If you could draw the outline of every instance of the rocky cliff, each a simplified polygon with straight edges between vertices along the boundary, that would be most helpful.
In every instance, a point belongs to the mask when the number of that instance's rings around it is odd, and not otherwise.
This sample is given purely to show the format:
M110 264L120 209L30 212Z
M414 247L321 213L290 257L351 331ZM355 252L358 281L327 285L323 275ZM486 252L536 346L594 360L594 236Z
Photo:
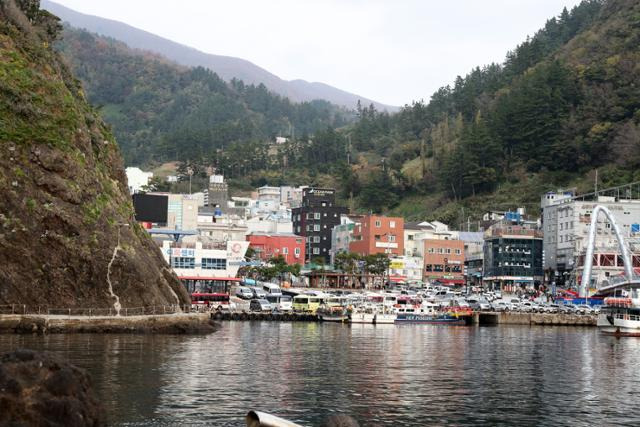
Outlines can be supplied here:
M81 85L71 74L51 47L60 30L58 19L47 12L39 10L39 0L1 0L0 5L0 305L19 303L34 306L66 307L132 307L188 303L188 295L165 263L159 249L140 226L135 223L121 157L111 132L85 100Z

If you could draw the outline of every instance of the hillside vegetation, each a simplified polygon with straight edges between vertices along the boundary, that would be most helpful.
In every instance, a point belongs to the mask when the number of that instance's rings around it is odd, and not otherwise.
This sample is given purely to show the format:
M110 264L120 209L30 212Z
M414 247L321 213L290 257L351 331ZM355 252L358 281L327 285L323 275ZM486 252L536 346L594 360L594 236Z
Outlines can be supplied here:
M173 63L164 58L147 52L131 49L120 42L84 31L66 27L58 46L71 65L76 76L82 80L90 101L99 108L106 121L111 124L127 164L146 164L171 160L198 160L214 158L220 149L227 149L233 142L252 143L273 141L277 135L287 136L315 132L319 129L342 126L353 117L347 111L322 100L294 103L267 90L264 85L245 85L241 80L233 79L228 84L212 71L203 67L187 68Z
M350 130L353 147L361 153L376 153L375 167L369 167L369 177L356 176L365 183L352 179L344 184L351 185L365 207L389 209L416 217L424 214L457 223L488 208L505 209L525 205L536 209L541 192L561 186L587 187L593 183L593 169L600 168L601 185L612 185L640 179L640 126L640 3L632 0L586 0L569 12L566 8L558 17L550 19L542 29L507 55L504 64L494 64L475 69L464 78L458 77L452 86L443 87L432 96L430 102L417 102L392 116L367 109L361 111L359 122ZM398 204L399 199L387 198L372 200L362 193L377 175L390 175L390 191L402 195L407 202Z
M158 57L131 50L122 44L80 31L68 30L62 48L86 86L90 99L98 104L106 120L112 124L129 162L141 164L159 160L181 160L202 176L207 166L215 166L227 176L237 190L265 184L320 185L336 186L343 201L358 210L398 213L410 219L437 219L456 224L476 219L487 209L512 209L522 205L536 212L541 192L561 187L591 188L598 167L601 187L640 180L640 86L640 3L632 0L584 0L581 4L548 20L543 28L507 54L504 63L481 66L434 93L428 102L420 101L404 107L398 114L389 114L358 103L355 124L348 114L325 103L295 104L269 93L264 87L248 86L235 79L228 86L209 70L179 68ZM274 147L266 142L278 133L291 137L288 142Z

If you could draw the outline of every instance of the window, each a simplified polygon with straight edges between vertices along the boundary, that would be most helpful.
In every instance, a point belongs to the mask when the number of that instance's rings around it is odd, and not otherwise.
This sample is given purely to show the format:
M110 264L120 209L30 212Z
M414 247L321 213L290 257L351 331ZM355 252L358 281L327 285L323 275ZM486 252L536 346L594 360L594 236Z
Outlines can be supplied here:
M301 249L297 247L294 249L294 253L296 257L300 256L301 252Z
M381 235L375 235L374 238L376 241L381 239Z
M314 213L314 218L318 220L321 218L321 214L319 212L315 212L317 213Z
M395 242L396 240L396 236L394 235L388 235L388 241L391 242Z
M414 236L410 234L410 235L407 236L407 240L408 240L412 241Z
M315 247L313 249L313 254L317 254L316 255L320 253L320 248L316 247Z
M290 252L288 252L288 247L283 247L281 253L282 251L282 254L286 255Z
M461 254L461 250L459 249L455 249L455 253L456 255L460 255Z
M375 227L379 227L377 228L381 227L381 222L380 220L376 220L375 223Z
M313 230L316 231L320 231L320 225L318 224L314 224L313 226Z
M202 258L202 269L204 269L225 270L227 265L226 260L227 259L206 258Z
M191 257L171 257L171 267L174 268L186 268L191 269L195 268L195 258Z
M309 219L313 219L313 214L311 213L307 213L306 215L306 219L309 220Z
M306 231L310 231L312 230L312 226L310 225L306 225Z
M450 248L446 248L446 254L451 254L451 249Z
M431 264L427 264L425 268L425 271L429 272L433 271L433 265Z
M313 242L316 243L320 243L320 236L314 236L313 238Z
M384 253L388 254L392 253L392 250L388 248L386 249L385 249Z
M434 248L428 248L428 253L433 254L435 252Z
M438 248L438 252L436 253L440 254L443 254L444 252L443 248Z
M434 270L432 271L439 272L443 272L443 265L437 264L434 265Z
M391 220L393 221L390 221L390 228L395 228L396 224L395 221Z

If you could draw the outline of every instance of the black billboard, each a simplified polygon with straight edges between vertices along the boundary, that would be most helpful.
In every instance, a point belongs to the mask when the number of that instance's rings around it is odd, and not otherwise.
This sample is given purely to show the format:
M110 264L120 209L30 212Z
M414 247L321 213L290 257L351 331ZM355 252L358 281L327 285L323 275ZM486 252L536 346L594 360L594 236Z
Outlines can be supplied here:
M132 196L135 212L135 219L138 221L167 224L168 199L167 195L137 193Z

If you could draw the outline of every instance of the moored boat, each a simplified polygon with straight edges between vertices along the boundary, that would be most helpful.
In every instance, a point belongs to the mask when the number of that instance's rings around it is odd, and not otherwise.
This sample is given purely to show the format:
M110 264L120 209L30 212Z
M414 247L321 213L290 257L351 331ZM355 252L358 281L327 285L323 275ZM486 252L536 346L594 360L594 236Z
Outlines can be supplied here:
M395 322L400 324L407 323L443 324L452 325L466 325L471 323L471 312L459 310L440 310L432 307L412 306L398 308Z
M611 335L620 336L631 336L640 337L640 300L639 289L635 289L630 292L624 291L617 291L618 296L606 297L597 320L597 325L601 332Z

